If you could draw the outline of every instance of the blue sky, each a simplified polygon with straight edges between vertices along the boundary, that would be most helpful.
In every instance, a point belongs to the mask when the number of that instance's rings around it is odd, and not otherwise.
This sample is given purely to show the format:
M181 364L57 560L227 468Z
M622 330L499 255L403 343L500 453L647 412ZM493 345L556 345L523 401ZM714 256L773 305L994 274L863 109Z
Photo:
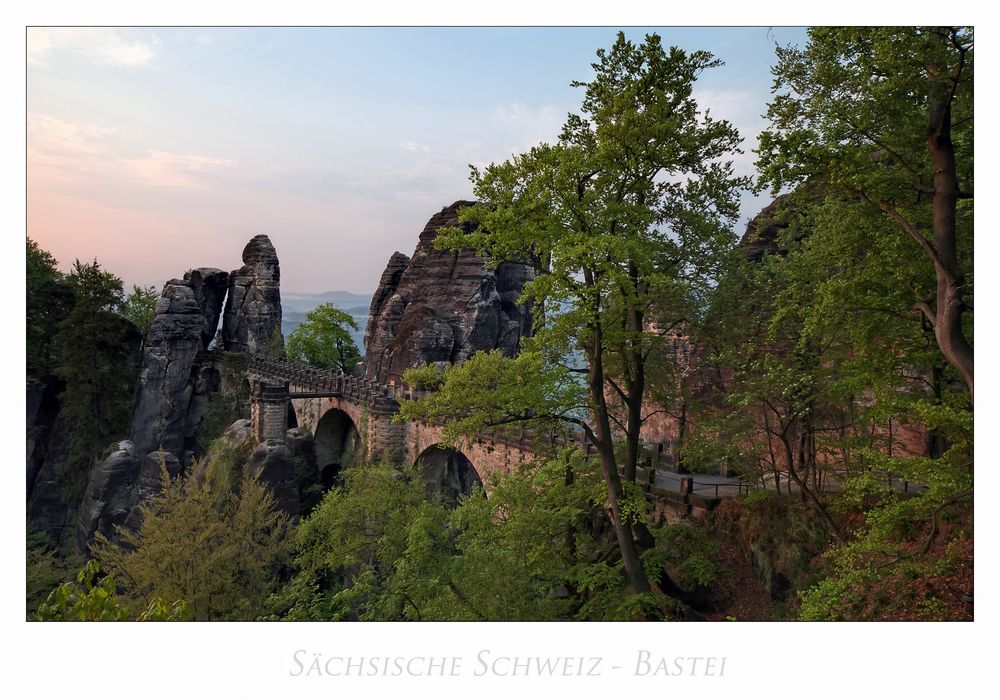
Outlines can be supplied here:
M582 91L568 86L573 79L587 80L596 48L612 44L617 28L498 28L438 29L400 28L187 29L28 29L28 233L67 267L74 258L96 258L128 283L160 284L194 266L237 267L243 243L256 233L269 233L282 261L283 288L291 291L372 290L391 252L411 253L424 222L442 206L471 195L467 166L504 159L539 142L554 139L567 113L577 109ZM774 44L804 41L802 28L657 28L665 44L710 51L727 64L704 74L696 90L700 102L716 115L730 119L747 138L745 154L736 159L741 172L752 172L751 153L769 94ZM740 227L765 203L747 195ZM628 29L625 34L638 42L649 29Z

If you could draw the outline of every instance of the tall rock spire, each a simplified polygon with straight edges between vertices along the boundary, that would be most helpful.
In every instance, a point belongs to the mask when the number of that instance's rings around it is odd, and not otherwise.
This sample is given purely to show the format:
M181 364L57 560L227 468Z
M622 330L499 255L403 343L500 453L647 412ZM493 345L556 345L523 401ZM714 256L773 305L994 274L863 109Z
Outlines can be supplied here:
M223 322L223 345L225 350L263 354L277 337L281 338L280 266L274 246L266 235L256 235L247 244L242 253L243 267L232 272L229 278L229 287Z

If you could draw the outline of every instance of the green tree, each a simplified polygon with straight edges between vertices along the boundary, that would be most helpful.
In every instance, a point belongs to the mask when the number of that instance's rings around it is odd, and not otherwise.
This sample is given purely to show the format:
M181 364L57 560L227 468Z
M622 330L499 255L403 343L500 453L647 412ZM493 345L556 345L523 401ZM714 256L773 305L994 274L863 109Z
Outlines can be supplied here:
M28 620L32 619L40 604L45 602L47 596L57 585L71 577L85 563L75 553L61 550L51 536L36 529L29 520L27 525L26 540L26 603Z
M511 621L593 619L626 620L645 610L641 597L626 595L622 568L608 558L608 549L593 523L601 509L604 487L598 464L584 461L578 451L570 449L491 480L488 500L476 492L449 509L438 496L429 498L423 480L413 471L402 472L381 464L347 469L344 484L329 491L320 505L298 526L295 576L279 597L287 609L285 620L446 620Z
M608 502L628 580L639 595L652 592L635 540L645 529L641 512L636 518L623 510L627 483L634 482L644 401L648 396L647 365L662 347L663 336L694 317L719 270L717 260L735 242L728 226L738 215L738 190L749 183L733 175L730 157L741 141L733 126L700 109L691 91L702 71L720 65L708 52L664 48L655 34L637 46L620 34L610 50L598 50L592 81L572 83L585 89L581 114L570 114L555 145L544 144L506 162L471 171L478 204L463 211L462 221L479 226L438 232L437 246L473 249L488 255L494 261L535 258L544 272L524 288L525 297L537 300L541 322L531 347L538 351L545 374L554 378L563 367L562 387L570 375L584 379L579 393L546 418L576 422L596 448L606 482ZM538 419L539 411L527 406L528 413L503 415L502 421ZM624 434L623 455L616 452L616 429Z
M321 368L336 368L345 373L350 373L361 358L360 353L351 336L350 330L357 330L357 324L352 316L330 304L326 303L318 306L306 314L305 319L289 336L286 349L288 360L302 362Z
M159 296L154 286L146 286L142 287L133 285L132 292L127 295L123 302L123 315L141 331L143 338L147 336L150 326L155 315L155 304Z
M121 315L123 299L121 279L102 269L98 262L83 264L77 260L66 280L75 295L73 309L61 324L53 342L57 359L56 374L66 385L60 397L61 412L69 427L70 452L62 470L66 496L82 493L92 463L112 440L124 434L129 418L135 374L135 367L129 356L130 339L137 342L135 327Z
M57 262L51 254L41 249L36 242L28 237L27 242L26 269L26 355L28 373L40 376L47 375L52 368L51 344L60 323L70 311L73 301L73 291L56 267Z
M243 474L246 450L220 447L193 469L192 476L171 482L164 468L162 492L142 508L142 527L136 532L120 529L121 545L99 535L92 550L102 567L125 589L119 594L120 602L135 613L152 597L186 601L195 620L251 620L268 613L268 597L278 588L279 570L289 556L288 517L276 508L271 491L252 474Z
M806 422L816 438L812 453L835 450L842 460L837 471L846 489L836 508L853 513L851 532L827 553L826 577L803 595L801 616L807 619L933 618L942 600L955 600L954 588L962 570L971 571L971 543L973 354L972 350L973 32L966 28L910 27L812 28L805 48L778 48L774 98L767 111L772 127L760 137L761 184L794 188L785 207L799 212L803 230L783 236L784 256L770 256L753 283L770 285L762 317L771 340L783 334L779 350L758 361L780 371L752 369L757 393L794 399L797 406L792 425L800 434ZM922 455L908 455L895 444L893 425L923 424L929 436ZM920 602L931 612L914 614L915 603L899 593L901 579L908 589L937 589L936 597ZM916 495L903 495L886 485L890 475L920 486ZM793 377L806 361L810 370Z
M932 273L911 289L911 306L930 325L943 356L960 373L972 396L974 362L971 342L973 149L973 29L958 27L849 27L810 29L806 47L778 47L773 99L767 111L771 127L761 135L759 150L760 183L775 191L811 180L822 183L827 192L838 193L892 225L898 235L907 237Z
M112 576L100 576L100 567L96 561L91 560L79 571L74 580L58 586L39 607L34 619L38 621L176 621L188 619L187 604L180 600L169 605L159 598L154 598L137 616L115 599L117 584Z
M430 550L447 553L447 538L443 530L446 514L442 504L429 501L423 484L384 464L345 469L343 485L330 489L321 502L299 525L296 532L296 554L292 562L297 574L279 597L286 609L285 618L293 620L355 620L360 619L399 620L414 616L416 608L386 584L406 551L412 536L425 543L431 538Z

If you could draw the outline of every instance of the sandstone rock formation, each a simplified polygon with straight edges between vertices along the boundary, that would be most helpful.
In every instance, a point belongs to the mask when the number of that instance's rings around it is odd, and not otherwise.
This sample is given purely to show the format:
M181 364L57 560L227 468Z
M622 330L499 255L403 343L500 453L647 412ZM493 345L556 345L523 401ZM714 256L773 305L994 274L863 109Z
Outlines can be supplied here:
M787 205L788 195L780 195L762 210L750 221L739 245L750 260L759 261L767 254L779 251L778 238L783 230L788 228L788 214L781 209Z
M94 468L77 518L76 540L82 549L98 531L111 536L115 525L138 526L138 506L159 491L161 465L165 464L171 476L176 476L191 462L210 397L219 391L221 380L215 356L205 351L216 336L221 315L224 319L221 331L221 349L244 352L264 352L280 330L281 317L278 257L267 235L254 236L243 250L243 267L230 274L216 268L199 268L166 283L155 307L155 315L145 341L135 402L128 436L106 460ZM36 493L51 480L37 462L32 416L41 415L37 388L29 392L29 484L34 482ZM277 455L261 462L269 479L281 488L285 488ZM36 509L42 516L53 507L43 498Z
M119 443L117 449L92 471L89 484L80 507L77 521L76 542L80 551L85 551L97 531L109 537L114 536L114 527L124 523L135 503L133 499L134 485L139 470L141 457L137 457L134 445L131 441L125 440Z
M431 217L422 232L412 259L398 252L392 255L373 297L365 337L364 373L367 378L380 382L398 382L406 369L426 363L451 363L463 361L477 351L498 349L511 356L519 351L521 338L531 333L531 314L527 305L517 303L523 286L535 276L535 269L528 264L506 263L493 270L486 270L484 259L470 251L443 251L434 249L433 242L439 228L459 225L458 210L472 202L458 201Z
M180 476L183 470L183 465L173 453L160 450L149 453L141 462L130 499L134 504L129 511L124 524L131 529L138 529L141 524L140 505L149 501L162 490L163 482L163 472L165 468L167 477L172 480Z
M185 451L191 448L201 416L190 408L196 395L206 396L217 388L217 374L210 370L204 371L198 357L207 347L214 335L227 286L228 274L215 268L199 268L186 273L183 279L168 281L155 307L156 312L147 337L139 379L139 387L129 433L140 459L150 452L161 449L171 452L183 463Z
M229 278L229 290L224 313L223 332L224 348L229 351L264 353L277 335L280 339L281 317L280 288L280 267L275 249L267 235L256 235L247 244L242 253L243 267L232 272Z
M271 490L277 505L280 509L293 516L298 514L300 505L299 500L299 486L292 451L287 444L269 441L257 445L251 452L247 466L249 475L257 474L261 483L267 485Z
M115 525L137 525L137 506L159 490L160 463L165 463L175 476L189 460L210 394L218 390L218 373L203 353L215 333L227 287L228 273L212 268L198 268L185 274L183 279L168 280L155 306L155 315L145 341L137 393L127 440L120 443L117 450L93 470L77 519L76 544L83 550L97 531L113 537Z

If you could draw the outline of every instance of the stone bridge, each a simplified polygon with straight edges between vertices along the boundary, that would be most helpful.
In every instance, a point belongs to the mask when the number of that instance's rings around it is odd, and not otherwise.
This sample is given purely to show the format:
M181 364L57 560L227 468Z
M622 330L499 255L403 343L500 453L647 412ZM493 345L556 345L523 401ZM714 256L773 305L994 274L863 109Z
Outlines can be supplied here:
M461 439L453 448L441 444L444 425L419 421L393 422L401 400L416 399L427 393L399 385L377 383L331 370L324 370L259 355L250 355L247 374L251 384L251 421L258 442L283 441L289 427L304 429L313 435L318 466L325 484L333 483L337 472L360 459L383 459L392 464L421 467L424 478L452 497L468 494L477 483L489 491L489 475L513 471L517 466L568 445L578 445L586 456L595 452L582 430L541 433L521 428L496 429L473 439ZM648 456L637 477L651 499L653 514L672 520L684 515L700 515L708 512L720 498L746 492L749 488L735 479L676 474L670 470L670 459L661 451Z
M553 434L542 436L527 430L498 430L472 440L462 439L453 448L441 445L444 425L419 421L394 422L393 417L399 412L399 400L419 398L424 393L393 384L380 384L329 370L324 370L254 354L249 360L247 374L251 384L251 419L257 441L282 441L289 426L304 429L313 435L318 465L326 482L342 468L350 465L363 454L367 460L385 460L392 464L423 467L424 478L435 482L447 492L469 492L476 483L488 485L488 474L510 472L519 465L532 460L543 444L550 448L574 440L572 435Z

